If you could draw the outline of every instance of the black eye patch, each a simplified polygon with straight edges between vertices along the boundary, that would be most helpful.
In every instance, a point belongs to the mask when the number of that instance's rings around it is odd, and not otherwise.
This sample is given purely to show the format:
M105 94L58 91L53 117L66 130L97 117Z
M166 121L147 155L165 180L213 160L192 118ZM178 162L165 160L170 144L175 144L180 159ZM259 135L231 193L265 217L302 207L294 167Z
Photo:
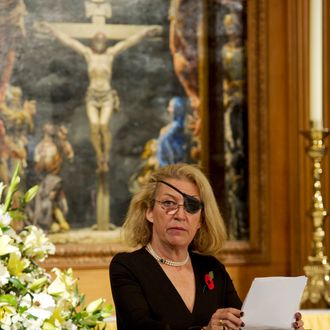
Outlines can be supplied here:
M188 212L192 214L196 213L197 212L203 208L203 203L196 198L188 195L187 195L183 197L184 199L184 207L186 210Z
M192 214L196 213L204 207L203 202L202 202L198 199L190 195L184 193L174 186L164 181L161 180L157 182L160 182L170 187L181 194L183 196L184 202L184 207L186 211Z

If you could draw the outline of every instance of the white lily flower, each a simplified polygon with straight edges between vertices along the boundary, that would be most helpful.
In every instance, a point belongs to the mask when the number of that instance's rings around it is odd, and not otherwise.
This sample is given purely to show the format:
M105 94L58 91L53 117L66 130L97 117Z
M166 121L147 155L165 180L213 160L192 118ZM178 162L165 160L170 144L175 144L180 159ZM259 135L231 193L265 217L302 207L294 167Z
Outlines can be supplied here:
M25 307L30 308L32 305L32 298L30 294L26 294L21 300L20 303L20 307Z
M30 308L26 311L27 313L32 315L39 319L44 320L49 319L52 315L56 305L54 300L52 296L46 293L40 293L36 294L33 294L33 304L31 308Z
M6 266L0 261L0 287L8 283L10 276L10 275Z
M6 228L5 234L13 239L16 243L17 246L17 243L21 243L22 241L22 239L20 237L13 228L9 227L10 228Z
M10 236L2 234L4 235L0 236L0 256L1 256L15 252L19 251L18 247L15 246L10 244L12 240Z
M9 226L12 220L12 219L8 213L9 212L6 212L3 205L0 205L0 227L5 227ZM1 197L1 191L0 192L0 199ZM1 190L1 186L0 189Z
M33 319L30 317L28 317L28 313L27 315L26 312L22 315L23 317L22 322L22 326L18 327L17 330L21 329L38 330L42 330L42 328L44 320L40 319Z
M48 254L55 254L55 246L50 242L48 238L43 231L35 226L28 226L25 231L21 232L21 237L24 243L24 252L27 256L38 259L42 262Z
M77 280L73 278L73 276L72 269L69 269L65 272L63 272L57 268L54 268L52 271L56 274L56 278L55 279L49 286L47 292L52 295L55 296L61 297L61 299L67 300L71 302L75 307L78 302L80 297L76 297L75 293L76 283Z

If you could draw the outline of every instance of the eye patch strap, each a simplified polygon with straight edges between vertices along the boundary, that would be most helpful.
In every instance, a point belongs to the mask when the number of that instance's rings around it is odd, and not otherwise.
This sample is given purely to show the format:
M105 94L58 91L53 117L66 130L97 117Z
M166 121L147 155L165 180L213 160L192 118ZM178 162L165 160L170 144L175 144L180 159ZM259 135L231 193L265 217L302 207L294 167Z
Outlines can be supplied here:
M185 203L186 204L191 205L191 201L196 207L198 203L198 209L203 208L203 203L196 198L181 191L179 189L165 181L161 180L160 180L156 182L160 182L170 187L182 195L184 199Z
M160 180L156 182L160 182L170 187L178 192L184 197L193 197L184 193L174 186L162 180Z

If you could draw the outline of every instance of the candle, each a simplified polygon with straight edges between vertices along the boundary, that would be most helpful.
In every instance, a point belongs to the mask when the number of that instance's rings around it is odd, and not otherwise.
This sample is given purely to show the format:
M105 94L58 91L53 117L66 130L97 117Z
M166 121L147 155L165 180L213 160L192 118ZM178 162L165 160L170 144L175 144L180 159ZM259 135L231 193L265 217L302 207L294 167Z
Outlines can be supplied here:
M322 61L322 0L310 0L310 42L310 110L310 119L314 128L317 129L323 129L323 84Z

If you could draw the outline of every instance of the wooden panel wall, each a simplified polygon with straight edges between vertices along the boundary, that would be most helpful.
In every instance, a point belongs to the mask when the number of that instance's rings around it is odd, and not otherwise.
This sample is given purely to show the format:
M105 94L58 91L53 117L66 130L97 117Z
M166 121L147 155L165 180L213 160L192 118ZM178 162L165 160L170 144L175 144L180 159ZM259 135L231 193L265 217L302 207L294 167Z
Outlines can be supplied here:
M251 265L229 266L228 269L232 276L240 295L243 299L254 277L259 276L288 275L303 274L303 267L310 252L311 222L306 215L311 199L311 163L304 151L305 141L299 131L308 128L308 89L307 0L266 0L265 5L266 24L267 62L267 128L269 157L268 161L269 173L267 190L268 198L267 212L269 219L270 261L266 264L255 264L251 259ZM80 278L80 289L87 294L87 301L102 296L111 301L111 297L107 269L76 270L75 274ZM324 172L323 181L325 206L330 210L330 189L329 180L330 164L328 155L324 163ZM329 65L325 67L326 75L326 88L325 99L326 109L329 109L330 84L328 80ZM328 255L330 255L329 224L326 224L327 240L326 240ZM329 21L324 25L329 40L330 33ZM329 62L330 57L329 52L325 50L325 55ZM327 16L330 17L330 8L326 6ZM329 116L325 115L326 120L329 128Z
M289 202L290 206L291 238L291 274L298 274L306 262L307 258L311 251L312 227L312 221L308 214L312 201L312 161L306 154L305 148L309 145L307 139L302 136L301 132L309 128L309 69L308 38L308 0L290 0L287 4L288 34L288 92L288 105L289 113L288 142L290 146L289 162L290 176L289 181L290 197ZM324 126L329 127L329 50L329 18L329 8L328 1L324 1L324 113ZM325 207L329 210L330 206L329 193L329 165L329 151L323 161L322 189ZM328 256L330 252L329 225L329 217L325 221L325 243ZM325 141L329 147L329 139Z

